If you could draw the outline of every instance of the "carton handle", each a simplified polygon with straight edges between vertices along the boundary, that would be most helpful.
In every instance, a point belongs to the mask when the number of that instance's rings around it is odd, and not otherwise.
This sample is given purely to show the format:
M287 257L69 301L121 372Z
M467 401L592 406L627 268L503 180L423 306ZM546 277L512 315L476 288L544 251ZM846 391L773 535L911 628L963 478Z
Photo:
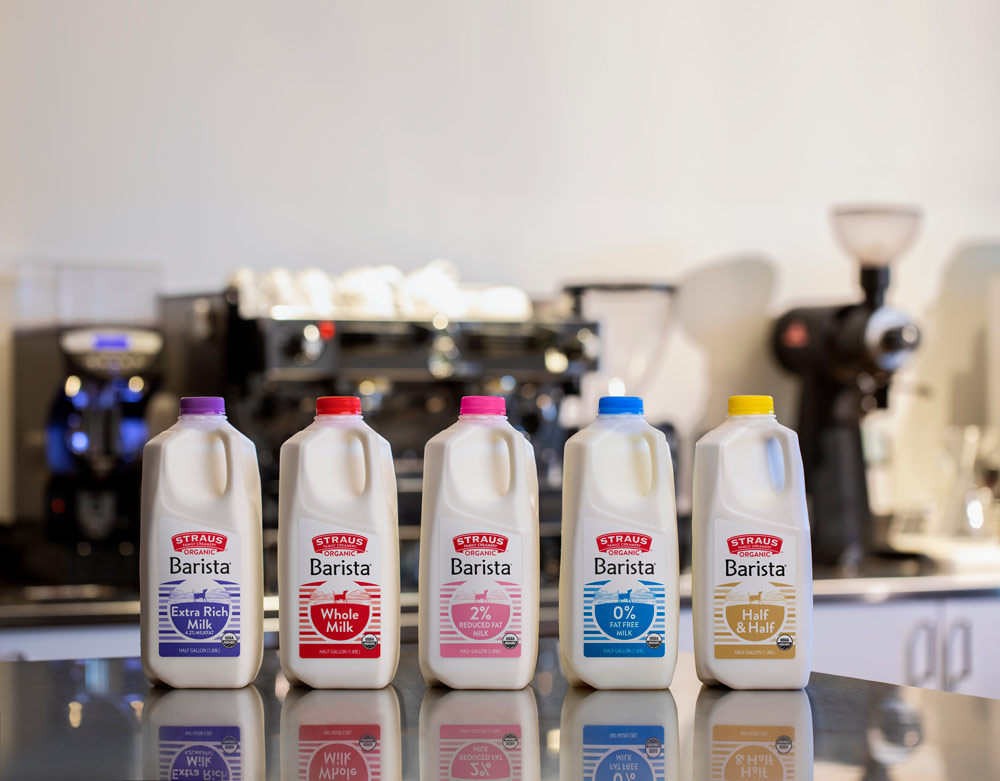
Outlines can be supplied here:
M362 498L369 499L375 495L381 495L382 478L381 465L376 458L379 448L373 432L356 430L351 433L361 444L363 455L365 474L365 483L361 494Z
M227 473L226 485L221 497L227 498L243 487L244 476L242 470L241 443L238 436L232 431L221 429L213 433L221 439L224 447Z
M511 428L502 427L499 430L508 450L510 477L507 492L507 496L521 490L521 483L524 479L523 470L523 452L524 440L523 435Z

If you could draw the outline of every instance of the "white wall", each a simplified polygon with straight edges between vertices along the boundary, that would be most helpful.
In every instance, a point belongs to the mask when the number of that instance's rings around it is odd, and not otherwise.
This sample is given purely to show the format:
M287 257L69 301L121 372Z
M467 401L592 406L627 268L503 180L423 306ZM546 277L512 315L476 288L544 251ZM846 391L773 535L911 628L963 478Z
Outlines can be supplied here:
M987 272L1000 264L1000 5L992 0L657 2L485 2L434 0L392 3L302 2L293 3L0 0L0 142L0 252L12 257L147 259L164 263L169 290L217 289L233 266L397 264L409 269L439 255L455 259L467 279L511 282L545 293L567 277L603 275L694 279L720 293L685 308L698 322L672 340L652 406L692 430L719 416L718 400L759 364L767 316L794 302L854 295L854 270L834 246L826 220L829 203L848 199L913 201L926 207L927 226L897 274L893 298L923 318L934 313L940 279L973 243ZM954 375L973 359L962 346L915 371L934 395L924 402L901 393L896 415L902 433L919 417L926 446L954 418ZM718 354L720 321L738 333L741 356ZM744 272L758 282L751 311L736 282ZM925 473L905 485L918 488L935 466L924 462ZM717 345L707 356L698 343Z

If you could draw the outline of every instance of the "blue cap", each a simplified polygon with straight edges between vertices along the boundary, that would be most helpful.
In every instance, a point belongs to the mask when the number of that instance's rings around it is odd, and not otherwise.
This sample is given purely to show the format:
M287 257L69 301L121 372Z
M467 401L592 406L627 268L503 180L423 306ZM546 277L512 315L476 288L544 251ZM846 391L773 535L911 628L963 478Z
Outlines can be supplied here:
M598 414L628 414L643 415L643 402L640 397L628 396L606 396L600 398L598 408Z

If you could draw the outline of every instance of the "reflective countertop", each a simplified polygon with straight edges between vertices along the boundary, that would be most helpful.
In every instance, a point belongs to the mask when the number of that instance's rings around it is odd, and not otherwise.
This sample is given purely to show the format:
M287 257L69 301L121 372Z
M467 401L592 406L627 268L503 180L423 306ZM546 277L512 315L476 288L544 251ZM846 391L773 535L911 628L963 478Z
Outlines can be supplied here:
M556 640L543 639L532 685L522 692L458 692L427 689L420 678L415 645L405 645L394 685L382 691L316 691L288 687L274 651L265 652L263 670L253 686L239 691L150 690L137 659L0 663L0 777L7 781L26 779L319 779L600 779L610 781L700 779L909 779L980 781L1000 778L1000 701L816 674L805 692L736 692L702 687L695 676L693 656L682 654L669 692L599 692L569 689L560 672Z

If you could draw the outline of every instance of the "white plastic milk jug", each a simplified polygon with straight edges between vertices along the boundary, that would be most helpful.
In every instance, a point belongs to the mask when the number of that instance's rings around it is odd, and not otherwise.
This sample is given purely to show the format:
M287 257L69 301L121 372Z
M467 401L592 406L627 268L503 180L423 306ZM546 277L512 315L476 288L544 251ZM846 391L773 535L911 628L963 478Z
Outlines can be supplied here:
M144 448L142 486L140 586L141 655L144 671L151 682L184 688L240 688L255 679L262 661L262 596L261 488L254 444L226 421L224 400L216 397L191 397L181 399L179 422L152 439Z
M324 779L351 781L401 781L402 765L399 701L392 687L369 691L351 690L310 690L303 687L293 687L286 695L281 709L280 730L281 781Z
M605 397L600 400L597 420L571 437L565 445L560 593L560 649L563 672L572 684L621 689L664 688L670 685L676 664L679 601L677 533L672 462L665 435L644 421L642 399L635 397Z
M693 582L693 617L697 673L702 682L738 689L795 689L805 687L810 676L812 636L812 571L810 537L802 464L796 433L776 422L770 396L733 396L729 401L729 419L697 442L694 467L692 572Z
M518 689L527 685L533 674L537 654L539 585L538 490L533 451L527 439L507 422L503 397L463 397L459 421L427 442L424 460L419 582L419 656L421 672L429 685L443 684L456 688Z
M420 780L470 779L516 781L538 781L540 777L539 730L537 709L533 690L529 688L515 691L453 691L431 688L425 691L419 714Z
M753 779L761 781L813 781L813 739L812 718L809 700L805 691L729 691L718 688L703 687L698 696L695 711L694 756L694 779Z
M279 576L280 655L283 672L292 683L304 683L317 688L383 688L393 679L399 659L399 553L396 485L390 445L363 421L358 397L322 397L317 400L315 421L283 444L280 455L278 572Z
M179 779L262 779L266 772L264 750L265 737L262 699L254 686L231 690L207 689L174 690L158 687L149 691L142 708L143 778L164 781Z
M578 687L570 687L564 700L560 726L559 765L561 781L578 781L582 779L636 781L680 781L680 755L677 708L670 691L593 691Z

